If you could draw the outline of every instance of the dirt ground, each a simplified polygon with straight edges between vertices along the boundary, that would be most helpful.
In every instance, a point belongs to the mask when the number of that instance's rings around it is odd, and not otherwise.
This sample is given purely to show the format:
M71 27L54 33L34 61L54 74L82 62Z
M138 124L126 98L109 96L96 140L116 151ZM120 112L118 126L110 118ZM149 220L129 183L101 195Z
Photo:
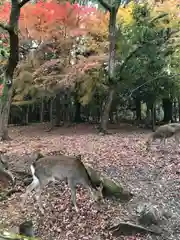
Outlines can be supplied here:
M179 156L180 152L180 147L176 148L172 139L168 140L167 146L159 147L158 144L153 144L150 152L146 152L143 144L149 133L148 131L125 125L121 125L118 129L113 130L114 134L105 136L98 135L94 127L86 124L67 128L56 128L50 132L45 131L48 126L41 124L34 124L34 125L22 127L9 127L9 133L13 140L9 142L3 142L0 146L1 151L7 150L7 154L10 158L9 167L13 170L29 170L30 163L34 160L25 155L31 154L34 150L39 149L45 154L56 151L69 155L74 155L81 154L83 161L90 164L95 168L121 183L134 194L133 199L127 204L123 204L109 200L105 200L102 204L96 203L91 200L85 189L78 188L77 193L77 203L80 209L78 215L71 206L70 193L68 187L64 184L51 184L44 189L42 196L45 209L45 216L41 215L33 198L29 198L26 204L24 211L20 210L21 193L14 193L8 200L0 202L0 224L14 231L23 220L32 219L35 227L36 233L40 239L47 240L53 239L66 240L109 240L114 239L107 229L111 225L119 220L129 220L136 221L135 210L139 203L147 202L151 202L171 213L171 218L162 223L163 232L163 236L156 236L148 235L141 237L122 237L118 239L134 240L166 239L180 240L180 160ZM16 187L25 191L20 179L18 179Z

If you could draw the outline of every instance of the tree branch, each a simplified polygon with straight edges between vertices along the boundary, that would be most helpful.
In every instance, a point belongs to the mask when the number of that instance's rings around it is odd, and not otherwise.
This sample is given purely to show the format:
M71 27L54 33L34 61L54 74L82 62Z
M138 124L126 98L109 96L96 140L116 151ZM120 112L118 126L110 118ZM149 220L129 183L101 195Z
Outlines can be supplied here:
M131 97L133 93L145 85L153 81L158 80L158 79L167 77L167 75L161 75L163 76L158 76L154 78L150 79L142 84L133 89L129 95L126 97ZM169 78L173 78L177 76L180 76L180 74L175 74L168 77Z
M98 0L98 1L104 8L110 12L111 12L112 6L105 1L103 0Z
M120 73L121 75L121 73L124 69L124 68L129 60L136 54L138 50L144 46L144 44L137 46L134 50L129 53L129 54L125 59L123 63L122 63L118 72L118 75Z
M150 22L150 23L154 23L156 21L165 17L169 15L168 13L163 13L153 18Z
M22 0L19 4L19 6L20 8L24 6L24 5L30 1L31 0Z

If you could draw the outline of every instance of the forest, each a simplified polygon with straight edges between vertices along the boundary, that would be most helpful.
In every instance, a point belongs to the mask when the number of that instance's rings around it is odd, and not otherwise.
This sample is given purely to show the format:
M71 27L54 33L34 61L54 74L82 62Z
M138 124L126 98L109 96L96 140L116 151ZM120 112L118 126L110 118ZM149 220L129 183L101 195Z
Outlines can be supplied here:
M116 239L131 240L180 240L180 227L179 169L180 98L180 0L149 0L145 1L115 0L30 0L1 0L0 5L0 163L0 240L10 239L75 240L112 240ZM44 186L40 179L42 172L38 170L39 163L43 164L43 161L49 161L47 177L51 183L42 190L38 186ZM85 188L78 186L73 198L74 189L72 173L85 184ZM94 190L101 192L101 200L95 201L87 192ZM22 198L32 186L33 197L27 197L26 203L22 204ZM59 181L62 174L68 182ZM55 166L56 158L63 166ZM60 171L53 174L53 168Z

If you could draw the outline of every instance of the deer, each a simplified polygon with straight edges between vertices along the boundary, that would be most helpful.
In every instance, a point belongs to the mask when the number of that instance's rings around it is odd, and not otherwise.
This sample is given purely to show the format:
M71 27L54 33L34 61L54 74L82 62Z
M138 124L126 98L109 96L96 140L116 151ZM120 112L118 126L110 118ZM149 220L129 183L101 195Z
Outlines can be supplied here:
M68 185L71 191L71 200L74 206L76 212L79 212L76 202L76 185L79 184L83 185L84 187L88 189L91 196L95 201L99 201L103 199L102 188L103 190L103 185L101 184L97 187L93 182L90 176L81 159L81 155L73 156L60 155L58 156L46 156L36 160L30 167L32 175L33 180L31 184L27 186L25 193L22 196L22 200L21 205L23 208L29 194L34 190L35 192L34 194L40 211L44 216L44 210L42 206L41 198L41 194L42 190L49 182L59 180L63 180L67 179Z
M179 142L180 128L180 124L178 123L170 123L161 126L156 129L156 131L151 134L146 142L147 148L148 150L149 148L151 143L157 139L160 139L160 143L161 145L163 144L165 145L167 139L173 137L174 137L176 144L179 144L180 140Z

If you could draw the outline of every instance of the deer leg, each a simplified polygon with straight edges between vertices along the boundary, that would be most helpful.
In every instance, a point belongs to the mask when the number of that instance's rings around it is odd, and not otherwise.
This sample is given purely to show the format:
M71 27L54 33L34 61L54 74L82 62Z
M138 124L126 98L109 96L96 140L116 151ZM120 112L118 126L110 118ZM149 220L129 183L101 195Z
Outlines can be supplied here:
M176 144L176 145L180 145L178 144L180 143L179 136L175 134L174 136Z
M43 214L44 216L44 210L42 205L41 196L41 186L39 185L35 192L35 198L37 202L39 209L42 215Z
M22 198L21 207L23 207L26 201L28 196L32 191L38 187L40 183L38 178L34 178L32 182L27 188L25 193L21 196Z
M164 138L160 140L160 147L165 146L166 142L166 138Z
M79 210L76 203L76 186L74 184L72 178L70 181L68 178L68 184L71 190L71 199L73 204L75 208L75 211L78 212L79 212Z
M165 137L163 140L163 145L166 145L167 139Z
M146 140L145 147L146 145L146 151L149 151L150 149L151 143L152 145L152 140L150 138L147 142Z

